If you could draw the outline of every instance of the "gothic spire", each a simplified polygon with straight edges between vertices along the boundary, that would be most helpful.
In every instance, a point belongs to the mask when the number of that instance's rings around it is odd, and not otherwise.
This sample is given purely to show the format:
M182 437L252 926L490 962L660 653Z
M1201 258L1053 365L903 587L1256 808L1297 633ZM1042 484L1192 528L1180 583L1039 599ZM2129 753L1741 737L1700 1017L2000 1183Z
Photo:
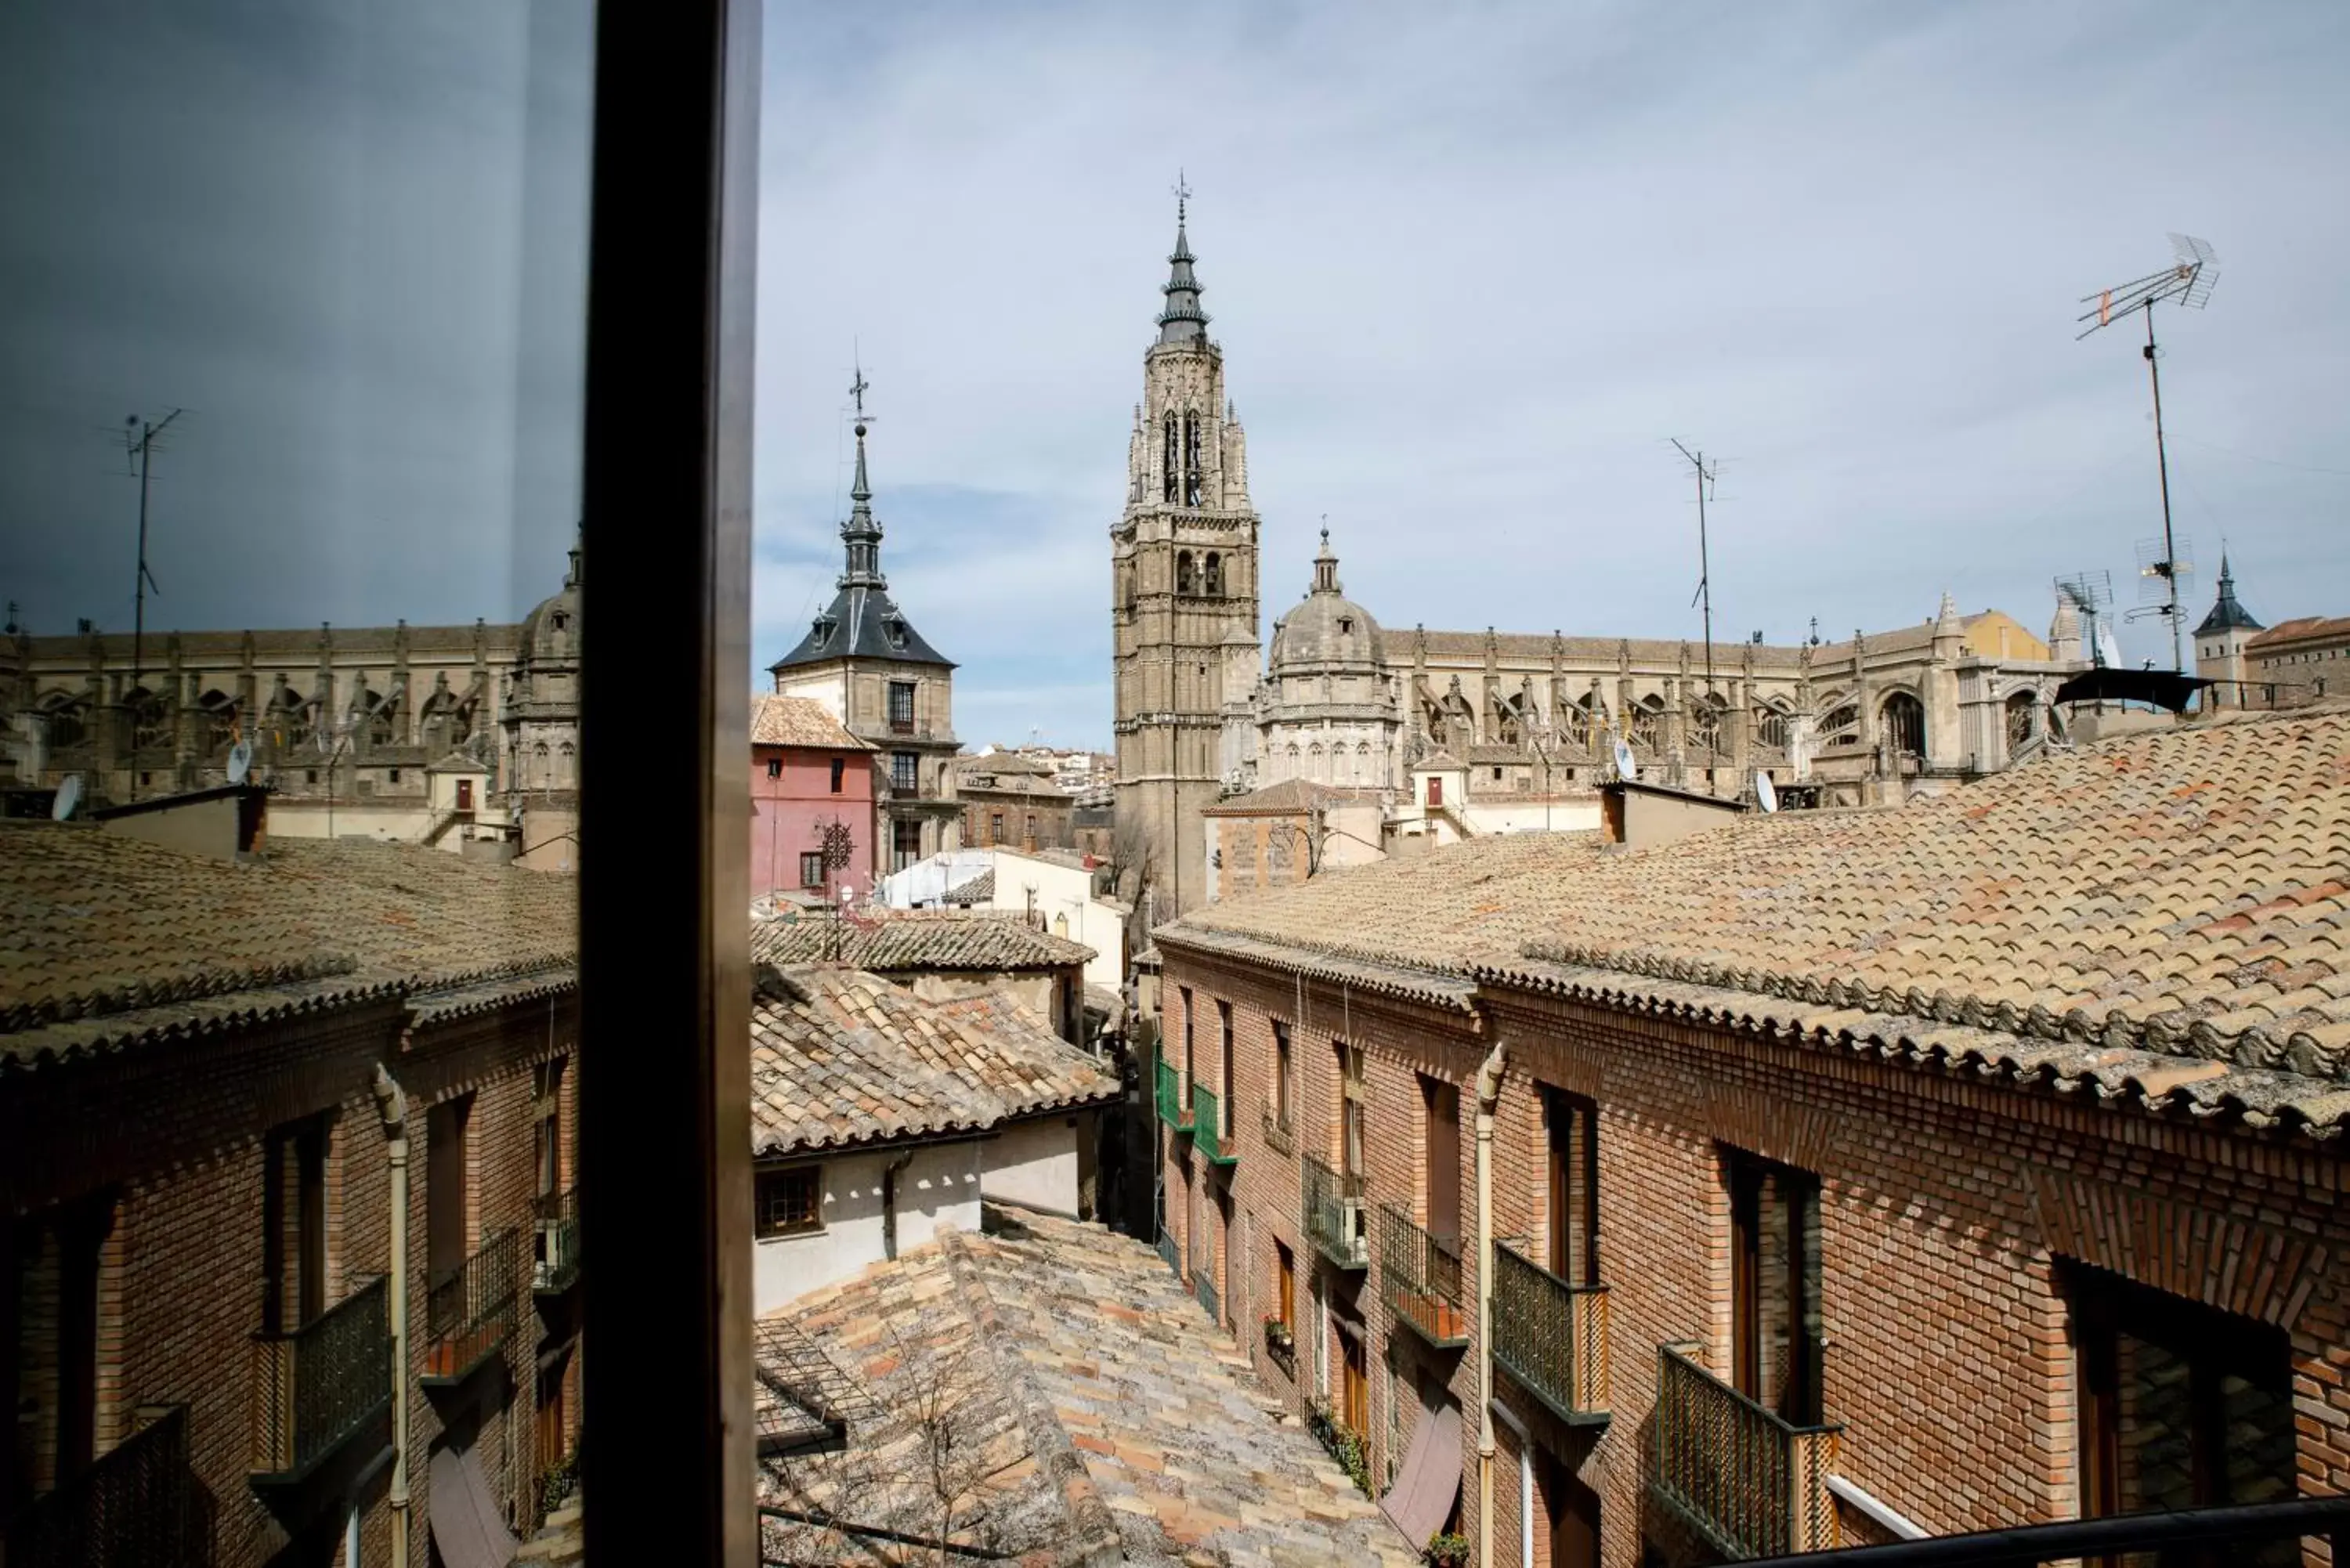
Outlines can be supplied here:
M1179 226L1173 253L1170 256L1170 276L1161 289L1167 303L1156 321L1160 328L1160 344L1196 343L1204 338L1204 329L1210 318L1200 306L1199 296L1203 291L1191 270L1195 258L1189 249L1186 229L1189 190L1180 173L1175 191L1179 200Z
M2197 636L2211 635L2233 629L2262 630L2263 626L2241 606L2237 597L2234 579L2228 556L2223 549L2217 597L2213 608L2197 629Z
M842 588L856 587L886 587L886 579L879 567L879 552L882 531L870 508L871 492L868 476L866 448L867 424L861 418L855 426L857 451L855 474L851 492L852 512L840 529L846 544L847 569L837 583Z

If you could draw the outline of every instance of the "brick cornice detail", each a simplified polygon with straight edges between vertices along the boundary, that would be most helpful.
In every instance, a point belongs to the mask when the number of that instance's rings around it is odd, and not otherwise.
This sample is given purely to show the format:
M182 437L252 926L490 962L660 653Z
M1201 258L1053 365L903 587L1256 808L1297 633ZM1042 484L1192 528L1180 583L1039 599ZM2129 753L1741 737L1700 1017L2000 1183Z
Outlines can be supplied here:
M1757 1155L1805 1170L1823 1172L1829 1170L1835 1137L1835 1116L1825 1107L1799 1106L1758 1092L1750 1085L1707 1079L1700 1082L1697 1097L1704 1119L1700 1124L1711 1136Z
M2048 1250L2179 1296L2292 1330L2331 1261L2327 1248L2314 1239L2200 1208L2162 1195L2035 1165L2025 1169L2024 1180L2042 1239Z

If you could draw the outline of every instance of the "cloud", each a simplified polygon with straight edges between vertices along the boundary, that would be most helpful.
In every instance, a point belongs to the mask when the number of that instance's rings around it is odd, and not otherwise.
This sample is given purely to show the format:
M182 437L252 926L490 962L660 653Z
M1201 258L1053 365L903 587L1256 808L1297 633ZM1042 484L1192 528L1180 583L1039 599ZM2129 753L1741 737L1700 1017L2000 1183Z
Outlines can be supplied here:
M2350 304L2332 284L2350 215L2324 201L2350 145L2334 95L2350 17L2318 5L2264 10L2258 26L2182 5L1891 11L1849 5L1708 12L1702 26L1638 5L1313 7L1204 3L1181 14L1089 7L793 9L770 35L762 273L762 527L795 537L832 480L853 337L877 389L876 476L895 589L915 622L964 663L958 688L1023 693L1047 728L1107 740L1107 531L1121 506L1126 431L1164 267L1174 165L1198 187L1191 236L1249 442L1268 620L1306 584L1313 531L1327 512L1349 589L1387 623L1696 636L1697 547L1688 472L1664 437L1679 434L1723 461L1720 504L1710 513L1717 628L1786 639L1925 619L1943 592L2044 621L2055 575L2106 566L2128 587L2137 540L2160 531L2143 359L2125 332L2072 341L2077 296L2162 265L2170 228L2209 236L2226 264L2210 311L2162 321L2175 504L2210 581L2224 533L2248 597L2267 618L2343 607L2350 572L2334 478L2274 462L2350 469L2336 369L2350 348ZM1102 672L1055 693L992 672L1027 656ZM967 527L930 527L917 493L989 495ZM2137 621L2125 646L2151 656L2161 638Z

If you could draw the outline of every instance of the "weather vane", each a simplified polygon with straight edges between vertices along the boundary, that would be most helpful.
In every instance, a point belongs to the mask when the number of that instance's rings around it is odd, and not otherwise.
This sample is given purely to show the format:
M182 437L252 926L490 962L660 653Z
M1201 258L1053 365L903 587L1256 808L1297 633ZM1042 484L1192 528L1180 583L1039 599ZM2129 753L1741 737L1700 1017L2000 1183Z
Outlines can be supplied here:
M855 401L856 413L858 421L863 421L866 417L863 406L863 396L869 389L870 383L863 375L861 369L861 351L853 361L853 380L849 390Z
M1183 171L1179 167L1179 179L1170 190L1179 198L1179 223L1184 216L1189 196L1193 192L1188 185Z

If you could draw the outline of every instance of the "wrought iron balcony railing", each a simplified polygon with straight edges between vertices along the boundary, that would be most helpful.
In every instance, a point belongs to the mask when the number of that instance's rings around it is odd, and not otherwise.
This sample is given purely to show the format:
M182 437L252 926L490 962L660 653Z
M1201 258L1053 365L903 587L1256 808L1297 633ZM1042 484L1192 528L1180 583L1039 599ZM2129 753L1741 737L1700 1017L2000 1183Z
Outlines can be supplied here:
M444 1386L462 1380L497 1351L518 1326L517 1303L524 1271L521 1231L510 1227L492 1231L479 1250L454 1269L433 1279L429 1293L424 1364L419 1376L429 1385Z
M1506 1243L1494 1244L1492 1324L1493 1360L1562 1419L1573 1425L1606 1420L1609 1407L1607 1287L1570 1285Z
M2285 1563L2307 1560L2306 1551L2276 1550L2282 1543L2332 1538L2335 1562L2350 1542L2350 1494L2295 1498L2275 1502L2156 1511L1907 1541L1809 1554L1790 1554L1748 1563L1748 1568L2037 1568L2041 1565L2100 1561L2160 1561L2248 1563L2268 1561L2268 1555L2251 1550L2264 1545Z
M1841 1425L1794 1426L1720 1379L1693 1359L1695 1345L1660 1345L1656 1424L1656 1461L1651 1489L1659 1502L1728 1556L1741 1558L1823 1551L1839 1544L1839 1531L1834 1501L1825 1482L1836 1461Z
M379 1277L309 1323L292 1332L257 1335L254 1343L253 1471L258 1476L288 1482L302 1477L390 1407L392 1377L387 1282Z
M1381 1288L1392 1310L1432 1345L1445 1349L1467 1344L1467 1317L1463 1306L1460 1257L1393 1206L1381 1206Z
M1289 1124L1277 1118L1270 1106L1262 1110L1263 1137L1266 1145L1276 1152L1284 1156L1295 1155L1294 1129Z
M533 1283L536 1293L555 1296L567 1291L579 1276L579 1230L577 1187L538 1199Z
M1177 1133L1189 1133L1191 1129L1193 1109L1182 1095L1181 1075L1172 1064L1161 1056L1154 1059L1157 1113L1160 1120Z
M1195 1268L1192 1272L1192 1282L1195 1297L1213 1323L1222 1325L1222 1317L1219 1293L1213 1282L1211 1269Z
M1180 1282L1183 1275L1180 1249L1175 1239L1161 1226L1158 1231L1157 1249L1159 1255L1173 1275Z
M1367 1267L1368 1251L1362 1182L1359 1177L1340 1175L1320 1158L1310 1154L1300 1156L1302 1220L1310 1242L1329 1261L1341 1268L1358 1269Z
M1237 1161L1237 1148L1230 1134L1224 1131L1217 1096L1206 1085L1194 1083L1192 1096L1192 1127L1195 1147L1205 1159L1215 1165L1230 1166Z
M178 1568L200 1559L202 1543L193 1474L189 1465L186 1407L174 1405L78 1473L39 1500L0 1530L0 1561L12 1568L83 1568L89 1563L124 1568Z

